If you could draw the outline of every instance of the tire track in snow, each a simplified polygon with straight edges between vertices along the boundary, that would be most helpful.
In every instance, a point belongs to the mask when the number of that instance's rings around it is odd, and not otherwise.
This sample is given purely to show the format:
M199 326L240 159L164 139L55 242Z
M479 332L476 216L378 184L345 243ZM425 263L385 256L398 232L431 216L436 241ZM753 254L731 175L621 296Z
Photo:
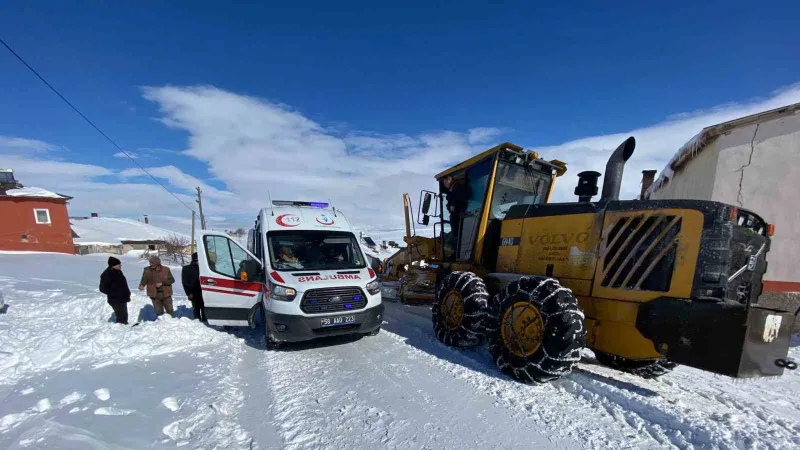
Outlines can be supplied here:
M745 399L752 393L739 388L743 385L749 385L763 395L772 386L791 383L790 376L782 379L738 380L681 366L671 373L655 380L646 380L630 375L617 372L609 368L598 366L596 372L603 372L600 377L616 377L608 382L598 381L594 376L595 370L584 373L577 373L563 381L577 383L576 392L594 398L613 415L621 415L636 427L636 416L649 418L652 424L658 425L658 437L666 435L674 445L680 448L752 448L752 443L757 442L765 448L784 448L789 443L800 448L800 439L797 435L800 425L797 421L786 418L786 415L798 417L800 412L796 406L790 411L771 410ZM616 379L627 379L650 390L652 395L644 395L621 388ZM791 396L794 391L784 392Z
M545 430L518 423L502 410L497 410L491 397L470 393L468 385L453 381L449 375L419 364L418 358L409 357L402 343L382 333L375 337L368 337L355 341L345 339L332 342L295 345L287 351L267 352L262 362L274 399L272 415L287 448L367 449L376 448L529 448L541 440L541 448L580 448L573 443L552 441L541 435Z
M657 380L645 380L634 377L635 384L645 384L646 388L635 386L631 389L624 389L625 379L632 376L602 368L612 380L600 381L590 373L575 372L551 385L572 397L561 401L576 400L599 411L603 411L620 426L625 426L645 441L635 444L685 448L751 448L753 442L758 442L766 448L785 448L788 442L800 446L800 440L796 434L800 426L790 420L774 418L760 407L730 399L727 405L723 402L710 402L701 409L694 408L703 386L697 386L696 377L717 377L693 369L679 368L691 372L695 380L686 379L672 385L663 381L675 377L674 373ZM412 325L415 339L427 340L423 350L441 359L449 359L479 372L497 371L484 350L460 350L447 347L437 341L430 331L430 321L415 310L394 304L387 312L387 321L397 319L405 325ZM456 376L468 378L488 389L492 389L510 407L531 410L529 401L515 399L502 389L488 388L492 383L481 380L479 375L450 366L449 370ZM598 431L597 436L587 435L580 429L599 423L588 419L577 424L570 421L556 418L563 421L562 425L571 431L567 434L592 439L593 446L607 447L601 438L605 431ZM531 387L522 385L517 388L539 390L531 395L548 396L541 399L547 403L554 392L543 392L548 386ZM549 422L552 418L540 413L539 419ZM407 332L400 339L410 339ZM650 396L642 391L651 389Z
M402 334L392 334L393 338L408 345L408 351L421 356L424 361L442 368L457 378L464 379L474 387L490 395L502 406L515 413L518 417L530 419L547 426L560 437L571 437L584 442L591 448L606 448L610 446L635 449L646 448L663 448L663 444L648 434L643 434L625 421L610 415L593 402L556 382L537 386L525 385L503 375L496 367L486 349L455 349L441 344L431 332L430 318L425 315L429 308L407 308L400 305L392 305L387 311L388 330L396 331Z
M578 383L571 381L576 373L550 384L531 386L521 384L499 373L485 349L469 350L454 349L443 345L430 333L426 332L427 324L417 320L414 329L417 339L425 340L425 351L429 351L440 358L439 364L443 363L442 356L450 353L446 359L454 360L456 364L444 363L453 374L460 377L465 377L475 384L492 392L507 407L515 409L544 423L556 423L558 429L568 435L587 440L594 448L605 448L609 445L627 445L631 448L639 448L643 446L662 447L670 443L668 437L646 419L606 403L603 394L589 393ZM397 315L420 316L404 311L399 311ZM483 372L491 378L485 379L475 372ZM460 365L472 368L474 372L466 371ZM518 391L525 391L529 396L520 396ZM576 418L575 409L580 411ZM558 414L559 409L565 414ZM620 437L627 438L620 441Z

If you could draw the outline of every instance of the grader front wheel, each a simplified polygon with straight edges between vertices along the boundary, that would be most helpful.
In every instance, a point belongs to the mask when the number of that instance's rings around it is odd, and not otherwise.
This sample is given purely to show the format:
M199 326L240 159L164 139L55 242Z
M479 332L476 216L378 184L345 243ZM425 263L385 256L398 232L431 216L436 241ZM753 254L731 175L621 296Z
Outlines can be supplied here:
M445 345L457 347L472 347L479 344L485 333L486 321L490 316L488 306L488 300L489 296L483 280L471 272L452 272L443 278L437 287L434 303L432 309L432 319L436 336Z
M497 329L493 330L488 337L490 342L489 350L496 364L502 372L520 381L533 384L549 382L570 373L573 367L580 359L585 340L584 316L570 290L561 286L557 280L544 277L523 277L511 283L493 298L492 304L494 316L498 318Z

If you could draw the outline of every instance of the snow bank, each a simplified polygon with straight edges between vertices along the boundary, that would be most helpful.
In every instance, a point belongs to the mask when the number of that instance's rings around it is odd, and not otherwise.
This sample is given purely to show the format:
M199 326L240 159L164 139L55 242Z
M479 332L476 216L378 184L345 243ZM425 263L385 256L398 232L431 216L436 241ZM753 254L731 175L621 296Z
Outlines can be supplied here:
M9 320L13 320L13 327L9 322L1 323L3 352L0 356L0 384L12 384L25 377L44 370L67 369L88 359L99 365L122 363L135 359L185 350L194 343L213 344L227 337L207 327L198 327L188 317L192 315L186 306L179 307L180 319L163 318L157 322L149 299L136 289L145 262L124 258L122 264L134 296L128 308L131 321L144 320L138 327L130 328L111 323L112 311L103 295L97 289L100 274L106 267L104 254L97 257L69 257L58 255L43 256L7 255L0 260L0 288L10 309ZM180 281L180 271L173 274ZM33 266L36 271L28 271Z
M128 307L131 322L142 321L135 327L113 323L113 312L97 289L100 274L106 267L106 255L73 256L43 254L39 255L0 255L0 291L8 306L5 314L0 315L0 435L0 448L145 448L191 444L196 448L250 448L248 434L237 426L232 418L241 399L230 385L230 369L238 362L243 340L193 320L190 307L178 284L174 297L177 319L165 315L157 321L151 302L135 288L146 262L122 255L123 269L134 295ZM183 430L179 433L162 433L162 428ZM172 272L179 281L181 276L179 268Z

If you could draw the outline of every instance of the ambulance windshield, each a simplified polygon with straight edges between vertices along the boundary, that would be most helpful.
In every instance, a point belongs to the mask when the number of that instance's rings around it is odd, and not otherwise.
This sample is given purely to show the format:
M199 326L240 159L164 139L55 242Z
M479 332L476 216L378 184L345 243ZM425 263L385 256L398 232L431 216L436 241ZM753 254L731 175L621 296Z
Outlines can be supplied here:
M271 264L274 269L281 271L304 270L328 270L361 269L367 267L357 240L353 233L330 231L316 231L294 230L292 231L272 231L267 234Z

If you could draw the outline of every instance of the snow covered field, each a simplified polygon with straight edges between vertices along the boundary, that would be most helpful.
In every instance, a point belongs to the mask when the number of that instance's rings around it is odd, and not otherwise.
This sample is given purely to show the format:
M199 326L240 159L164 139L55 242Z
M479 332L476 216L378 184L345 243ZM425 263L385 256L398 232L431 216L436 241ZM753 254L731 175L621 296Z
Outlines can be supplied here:
M457 350L440 345L431 332L429 309L388 302L383 331L375 337L333 339L293 346L282 352L265 352L262 330L227 330L211 328L191 319L190 305L176 288L176 317L157 320L148 299L134 289L145 262L123 256L123 269L135 294L128 313L142 322L133 328L109 322L113 313L96 287L107 256L0 254L0 292L7 306L0 316L0 448L116 449L120 448L341 449L603 448L634 449L661 448L800 448L800 372L790 372L778 379L736 381L682 367L656 381L644 380L594 365L589 351L579 370L554 384L534 387L519 384L498 373L485 350ZM800 347L793 348L792 358L800 359ZM177 280L181 269L173 268Z

